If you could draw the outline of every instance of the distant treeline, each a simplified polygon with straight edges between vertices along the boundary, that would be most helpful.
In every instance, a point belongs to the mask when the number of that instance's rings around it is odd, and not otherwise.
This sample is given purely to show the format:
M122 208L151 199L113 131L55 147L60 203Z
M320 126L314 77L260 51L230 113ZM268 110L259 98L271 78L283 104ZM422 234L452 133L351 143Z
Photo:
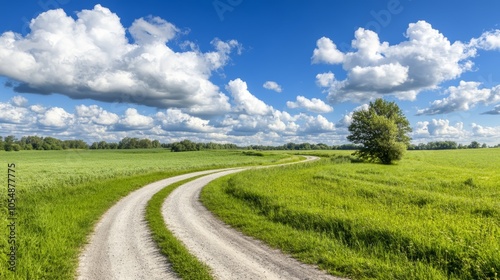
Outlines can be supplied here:
M126 137L118 142L110 142L102 141L89 144L82 140L62 140L52 137L26 136L19 139L11 135L4 138L0 135L0 150L10 151L31 150L54 150L77 149L149 149L160 148L169 149L174 152L209 150L234 150L238 149L253 150L355 150L360 148L360 145L351 144L335 145L331 146L321 143L317 144L305 143L289 143L279 146L259 145L239 146L227 143L226 144L209 142L210 143L197 143L187 140L171 143L161 143L157 140L143 139ZM475 141L468 145L457 144L455 141L438 141L436 142L430 142L426 144L410 145L409 150L429 150L452 149L481 148L487 148L486 144L481 144ZM500 148L500 144L495 146Z
M29 150L51 150L74 149L88 149L88 145L85 141L81 140L61 140L51 137L28 136L18 139L14 136L11 135L4 138L0 135L0 150L10 151Z
M484 148L488 148L487 144L485 143L481 144L477 141L473 141L468 145L459 144L453 141L437 141L433 142L428 142L427 144L421 143L417 145L413 145L413 144L408 147L409 150L434 150L455 149L469 149ZM497 145L493 147L500 147L500 144Z

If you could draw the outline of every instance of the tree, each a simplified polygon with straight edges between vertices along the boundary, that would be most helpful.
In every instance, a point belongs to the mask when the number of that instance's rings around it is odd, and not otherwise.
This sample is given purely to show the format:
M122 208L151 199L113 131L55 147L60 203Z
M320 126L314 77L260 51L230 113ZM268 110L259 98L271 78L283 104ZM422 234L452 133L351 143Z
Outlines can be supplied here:
M144 149L148 149L152 148L152 144L151 140L147 139L142 139L138 141L137 146L139 148Z
M21 146L19 144L15 143L13 144L12 145L12 150L15 151L19 151L21 150Z
M7 151L11 151L13 150L13 146L14 144L17 140L15 136L11 135L5 137L4 142L4 150Z
M171 149L172 152L195 151L198 151L196 143L195 143L187 139L180 142L173 143Z
M384 164L389 164L394 160L400 160L408 147L411 139L408 135L412 130L408 121L399 107L393 102L389 102L379 98L374 102L370 102L368 109L354 112L351 124L348 129L352 133L346 138L352 142L363 146L353 154L364 160L373 161L378 160Z
M100 141L98 144L98 149L109 149L109 146L107 142L105 141Z
M161 143L157 140L153 140L152 143L152 148L161 148Z
M469 144L469 148L474 148L472 149L480 148L480 146L479 142L475 141L472 141L470 145Z

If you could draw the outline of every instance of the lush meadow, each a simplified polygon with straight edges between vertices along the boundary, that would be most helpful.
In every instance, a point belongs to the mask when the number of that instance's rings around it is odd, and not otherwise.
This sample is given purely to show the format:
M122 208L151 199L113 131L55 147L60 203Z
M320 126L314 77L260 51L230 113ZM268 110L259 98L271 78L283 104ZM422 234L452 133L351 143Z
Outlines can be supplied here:
M0 152L0 161L3 169L0 181L2 188L0 192L0 209L7 214L7 167L9 163L15 163L16 187L16 241L18 246L16 272L8 272L7 255L9 246L7 237L9 233L6 229L9 222L6 215L0 215L1 236L0 245L0 279L73 279L78 262L78 254L93 226L102 214L118 200L133 190L152 182L168 177L193 171L235 166L271 164L290 160L289 156L282 153L268 153L261 155L236 151L210 151L175 153L161 149L156 150L103 150L99 151L81 150Z
M352 162L348 152L317 152L328 157L316 162L247 171L216 180L202 191L202 201L225 222L306 262L315 264L335 275L347 276L353 279L500 279L500 149L421 151L409 152L402 162L391 165Z

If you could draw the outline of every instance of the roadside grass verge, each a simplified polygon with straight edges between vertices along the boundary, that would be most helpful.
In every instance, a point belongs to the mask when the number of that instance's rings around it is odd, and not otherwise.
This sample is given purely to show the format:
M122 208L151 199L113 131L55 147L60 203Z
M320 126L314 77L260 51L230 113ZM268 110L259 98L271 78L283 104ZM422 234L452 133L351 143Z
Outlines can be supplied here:
M201 195L203 203L226 223L277 248L307 263L314 264L334 275L345 276L355 279L500 279L500 184L500 148L483 150L437 151L409 152L406 158L398 164L387 166L378 164L352 163L348 153L339 153L321 161L274 168L246 171L216 180L203 189Z
M7 230L0 238L0 279L74 279L78 264L78 256L94 226L103 213L120 199L132 191L152 182L177 175L202 170L249 165L266 165L283 160L290 155L266 153L262 156L246 156L240 151L212 151L173 153L163 150L121 150L117 151L22 151L14 153L0 152L0 162L6 172L7 163L16 162L17 227L17 269L15 273L8 271L7 250L10 246L7 242ZM0 209L6 211L7 191L0 191ZM7 215L0 215L0 228L7 228ZM0 184L6 186L7 176L0 176Z
M161 251L168 259L173 269L182 279L203 280L211 280L214 278L211 275L209 267L201 262L188 251L184 246L172 233L167 227L162 216L161 211L162 205L170 193L180 186L188 182L207 175L206 174L181 181L170 185L154 195L148 203L146 210L146 219L152 232L153 239L159 247Z

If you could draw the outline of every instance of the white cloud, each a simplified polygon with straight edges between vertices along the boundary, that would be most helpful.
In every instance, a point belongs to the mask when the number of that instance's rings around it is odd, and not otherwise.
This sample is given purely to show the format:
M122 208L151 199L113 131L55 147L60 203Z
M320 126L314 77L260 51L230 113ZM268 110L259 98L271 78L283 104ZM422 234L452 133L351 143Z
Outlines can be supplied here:
M27 105L28 101L27 99L21 96L15 96L11 98L10 103L18 107L25 107Z
M460 143L469 143L474 140L480 140L475 137L474 133L466 129L465 128L463 122L457 122L453 124L447 119L433 119L430 121L424 121L418 122L414 125L413 130L411 136L413 140L419 143L423 143L433 141L454 141Z
M222 41L216 38L210 42L216 50L215 52L209 52L204 54L205 58L210 64L210 70L216 70L226 65L230 59L229 55L233 49L237 49L237 53L240 54L242 47L236 40L231 40L227 42Z
M334 74L330 71L330 72L318 74L316 76L316 83L321 87L331 87L334 83L335 82L335 78Z
M344 54L342 60L337 60L337 63L342 63L343 68L347 73L347 78L342 81L334 81L333 76L324 76L317 77L317 83L321 86L327 88L328 100L332 103L349 101L360 102L365 102L383 95L392 95L400 99L414 100L420 91L430 89L435 89L443 82L457 78L464 72L472 69L473 63L469 60L477 54L475 49L459 41L452 43L442 34L425 21L410 24L406 32L407 40L395 45L390 45L386 42L380 42L378 35L372 31L360 28L355 33L355 38L352 42L352 46L355 50ZM331 63L323 59L317 62Z
M96 105L84 106L86 105L80 105L75 107L76 113L74 114L78 117L80 122L91 122L98 125L111 125L116 124L119 120L119 116L113 113L111 113Z
M234 40L224 42L218 39L213 40L214 51L204 53L197 49L193 49L182 52L175 51L166 44L180 32L174 25L160 18L154 17L137 19L129 29L134 43L128 41L125 27L121 24L118 16L99 4L91 10L84 10L76 13L76 19L69 16L61 9L44 12L30 22L31 32L25 36L11 32L0 34L0 75L15 80L14 89L18 92L25 92L46 94L53 93L63 94L76 99L87 98L108 102L127 102L162 108L184 108L194 114L224 114L230 107L227 98L209 79L213 71L219 70L227 64L230 59L229 54L235 49L241 50L240 44Z
M304 133L310 134L319 133L331 132L335 131L335 125L331 122L327 120L324 116L319 115L315 117L311 116L303 115L301 115L301 118L305 120L305 122L301 127L301 131Z
M33 105L28 108L33 112L40 114L44 113L47 109L43 106L39 104L35 104L37 105Z
M444 93L450 94L446 98L439 100L434 100L429 108L418 110L418 115L429 115L442 114L460 111L467 111L480 103L488 105L500 102L500 86L497 86L490 89L486 88L479 89L481 83L477 82L470 82L460 81L460 82L458 87L452 86L447 89Z
M330 38L322 37L316 42L317 48L313 50L312 63L320 63L335 64L342 63L344 56L342 52L338 50L336 46Z
M282 87L277 83L273 81L266 81L263 85L264 88L267 89L275 91L279 93L282 92Z
M408 78L408 66L404 67L398 63L391 63L378 66L368 66L364 67L356 66L352 68L349 74L349 79L354 88L359 91L374 91L383 90L387 88L396 87L404 83Z
M53 107L49 109L38 119L38 120L41 125L48 127L52 127L58 129L62 129L66 128L72 124L74 120L74 115L67 112L62 108L58 107Z
M478 38L473 38L470 43L470 46L482 49L489 50L500 50L500 30L496 29L496 30L485 32Z
M276 110L275 109L256 97L248 90L246 82L238 78L229 82L227 88L233 97L235 105L233 113L229 114L221 121L219 126L227 129L227 134L235 136L254 136L260 133L267 135L279 135L285 137L290 137L294 135L302 135L326 133L335 131L335 125L320 115L315 117L305 114L291 115L287 112ZM306 106L310 109L328 111L331 107L325 104L320 100L316 99L310 100L306 98L299 97L296 105Z
M427 130L430 136L451 137L463 137L467 135L467 131L464 129L464 125L462 122L458 122L454 125L450 125L450 121L445 119L434 119L430 122L420 122L417 124L418 130L421 132Z
M303 108L309 111L317 113L328 113L333 111L333 107L325 103L321 100L316 98L309 99L303 96L297 96L296 98L296 102L287 101L287 107L290 108Z
M496 139L499 139L500 137L500 126L496 127L486 127L479 125L475 123L472 123L472 131L474 136L483 137L492 137Z
M161 123L161 127L166 131L180 131L203 132L208 132L215 131L215 128L209 125L209 120L205 120L200 118L191 116L182 112L181 110L177 109L167 109L166 113L162 112L158 112L155 116L155 119Z
M20 107L13 102L9 103L0 103L0 122L18 124L25 122L27 117L28 117L29 113L28 109L24 108L25 107ZM10 104L13 103L15 104Z
M246 82L243 81L239 78L230 81L226 87L226 88L231 94L234 100L235 104L235 109L240 112L252 115L265 115L270 114L273 110L273 108L262 101L249 92Z
M137 109L133 108L128 108L125 112L124 118L123 118L117 123L119 124L118 129L127 130L133 130L148 129L152 128L154 121L152 117L142 115L138 113Z

